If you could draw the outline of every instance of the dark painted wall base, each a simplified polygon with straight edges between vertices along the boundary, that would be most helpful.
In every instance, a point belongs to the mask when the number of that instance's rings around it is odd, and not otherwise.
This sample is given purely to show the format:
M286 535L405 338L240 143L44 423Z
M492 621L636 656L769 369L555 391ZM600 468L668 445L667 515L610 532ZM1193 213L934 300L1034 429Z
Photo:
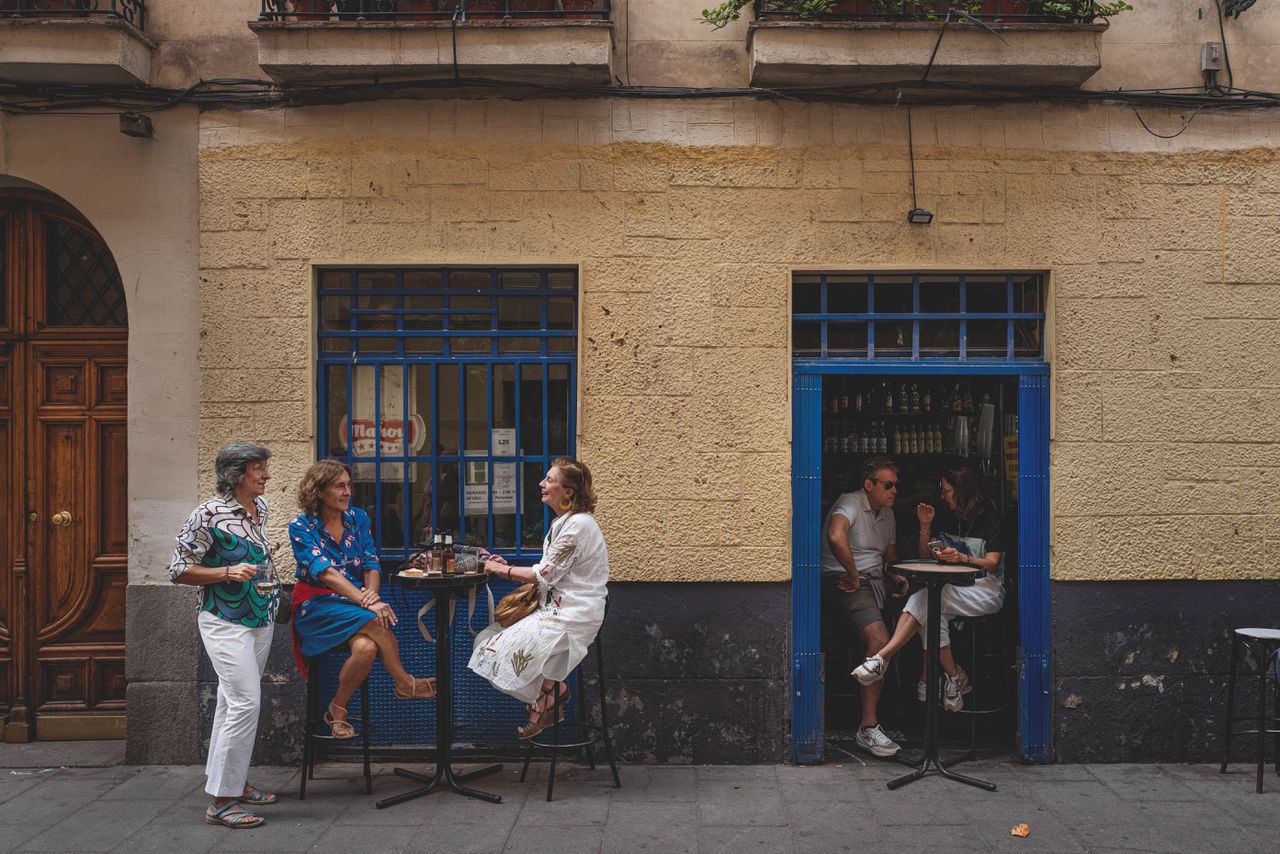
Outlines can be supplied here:
M609 707L614 742L623 761L657 763L776 763L787 759L789 734L790 584L614 584L610 585L611 606L603 634ZM128 588L128 761L137 765L203 762L216 700L216 677L201 645L195 623L195 593L190 587L136 585ZM293 666L289 626L277 626L263 687L263 702L255 762L295 764L300 761L304 687ZM593 698L594 655L582 667Z
M1231 630L1248 626L1280 628L1280 581L1206 582L1057 582L1052 585L1053 708L1055 760L1062 762L1221 761ZM1250 714L1257 698L1253 684L1238 684L1237 714ZM1233 742L1234 761L1247 761L1255 741L1245 736Z

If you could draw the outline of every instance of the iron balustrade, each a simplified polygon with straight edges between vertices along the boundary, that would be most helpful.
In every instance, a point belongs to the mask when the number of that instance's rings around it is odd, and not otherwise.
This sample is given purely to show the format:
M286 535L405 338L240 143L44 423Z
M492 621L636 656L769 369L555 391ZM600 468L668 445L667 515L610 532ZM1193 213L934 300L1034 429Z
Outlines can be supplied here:
M1035 0L984 0L980 3L963 0L835 0L829 12L817 13L804 9L800 0L755 0L756 20L770 19L887 22L918 21L943 21L951 10L961 11L980 20L993 23L1088 23L1094 21L1093 3L1088 0L1077 0L1072 4L1072 12L1068 15L1045 11L1044 4ZM963 20L953 13L951 21Z
M465 20L502 19L548 19L609 20L611 15L611 0L262 0L260 20L291 22L317 22L322 21L345 22L407 22Z
M146 6L145 0L0 0L0 17L21 18L71 18L98 17L122 19L141 30L145 28Z

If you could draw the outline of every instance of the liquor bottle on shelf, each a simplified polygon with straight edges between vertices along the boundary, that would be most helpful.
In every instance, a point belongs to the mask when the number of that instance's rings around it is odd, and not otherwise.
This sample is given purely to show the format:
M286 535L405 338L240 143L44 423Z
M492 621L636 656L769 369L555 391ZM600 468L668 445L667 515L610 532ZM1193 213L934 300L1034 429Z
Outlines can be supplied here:
M901 432L899 427L895 425L895 426L892 438L892 453L895 455L903 454L901 440Z
M901 414L905 414L909 412L910 401L906 383L900 383L899 386L897 400L897 411Z
M935 452L940 454L943 453L943 436L941 426L940 424L936 424L934 428L934 440Z
M893 414L893 394L891 388L887 382L882 384L881 400L884 414Z
M855 412L861 414L864 409L864 399L862 390L859 388L855 394L853 403Z
M926 413L931 413L932 409L932 398L930 389L928 385L926 385L921 396L921 410Z
M835 388L834 383L832 385L832 390L828 410L832 414L838 414L839 410L839 390Z
M918 385L913 383L910 390L910 411L913 413L919 413L921 410L921 398Z
M849 412L849 402L848 384L843 382L840 398L840 412L843 414Z
M970 384L966 383L964 392L963 403L963 412L970 413L974 411L974 404Z
M962 412L963 407L963 396L960 388L960 384L956 382L951 399L951 410L956 413Z

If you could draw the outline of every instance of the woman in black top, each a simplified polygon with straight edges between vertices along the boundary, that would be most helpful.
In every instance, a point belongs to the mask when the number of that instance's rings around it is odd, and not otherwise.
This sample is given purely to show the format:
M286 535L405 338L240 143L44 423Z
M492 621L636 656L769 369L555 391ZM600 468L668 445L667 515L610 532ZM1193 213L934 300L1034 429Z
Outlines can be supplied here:
M943 692L943 706L948 712L963 709L963 695L972 690L967 676L955 661L950 649L949 622L954 616L980 616L998 612L1003 604L1003 536L1000 514L987 495L982 476L970 466L949 469L940 480L940 494L955 516L955 532L938 532L942 545L937 551L929 548L935 520L935 507L924 502L916 507L920 523L919 554L926 555L933 551L937 560L946 563L964 563L985 570L985 575L970 587L944 586L941 599L942 613L939 658L946 677ZM917 633L927 620L927 591L919 590L910 597L889 643L854 670L852 675L864 686L881 680L887 671L887 661ZM922 675L917 694L923 700L926 688Z

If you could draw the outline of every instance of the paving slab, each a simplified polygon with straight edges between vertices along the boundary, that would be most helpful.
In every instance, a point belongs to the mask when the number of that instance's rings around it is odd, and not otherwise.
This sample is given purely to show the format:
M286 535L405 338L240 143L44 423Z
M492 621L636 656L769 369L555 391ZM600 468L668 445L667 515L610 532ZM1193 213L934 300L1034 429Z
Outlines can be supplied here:
M614 802L611 806L607 823L604 830L601 851L605 854L630 854L634 852L652 852L656 854L698 854L699 848L698 810L695 803L634 803Z
M237 852L349 852L355 850L495 854L515 852L717 854L918 850L1040 852L1160 851L1165 852L1274 852L1280 805L1280 778L1259 796L1246 770L1219 775L1215 766L1023 766L1006 761L982 760L961 769L998 784L995 794L932 776L890 793L884 784L904 771L892 763L849 761L820 766L623 766L623 789L613 789L609 771L570 765L557 772L555 801L545 802L546 764L535 765L521 784L518 763L477 783L504 798L496 805L444 792L381 811L373 802L411 784L391 774L391 765L375 766L374 795L365 795L358 764L325 763L305 802L296 799L297 768L254 767L251 780L282 795L279 804L258 809L268 822L260 829L237 831L204 824L203 768L183 766L0 769L0 852ZM1011 837L1008 830L1024 821L1032 830L1027 839Z
M93 800L43 832L29 839L15 850L22 852L61 852L70 850L104 852L111 851L167 807L166 802L137 800L127 804L116 801Z

